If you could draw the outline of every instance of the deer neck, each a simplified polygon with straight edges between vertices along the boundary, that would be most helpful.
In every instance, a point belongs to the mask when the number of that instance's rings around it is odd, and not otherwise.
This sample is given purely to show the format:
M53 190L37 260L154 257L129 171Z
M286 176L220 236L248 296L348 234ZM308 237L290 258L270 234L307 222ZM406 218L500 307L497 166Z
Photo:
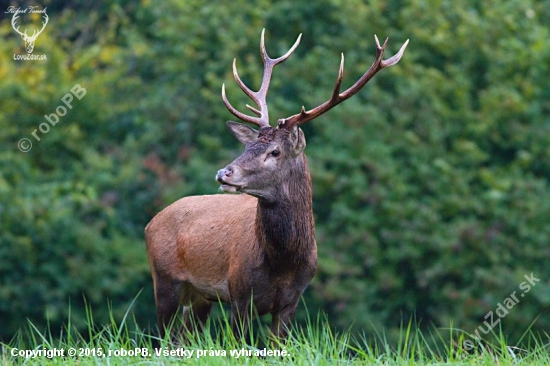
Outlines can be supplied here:
M311 179L307 165L307 159L302 153L289 175L290 179L280 187L276 200L270 202L260 199L258 201L256 221L256 232L260 246L263 248L267 260L274 265L287 264L308 260L312 250L315 246L313 213L312 208L312 194Z

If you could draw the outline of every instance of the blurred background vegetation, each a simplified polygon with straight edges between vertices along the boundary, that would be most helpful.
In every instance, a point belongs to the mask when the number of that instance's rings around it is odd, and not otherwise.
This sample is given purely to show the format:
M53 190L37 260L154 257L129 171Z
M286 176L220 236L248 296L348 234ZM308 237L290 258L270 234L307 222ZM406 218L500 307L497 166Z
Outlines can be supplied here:
M378 74L358 95L304 127L314 188L314 206L319 254L319 271L304 296L310 313L322 309L335 327L371 334L375 329L391 335L414 315L422 326L457 327L471 333L484 322L484 316L518 288L527 273L541 280L500 323L504 333L514 340L540 315L533 328L550 331L550 46L550 5L544 1L516 0L456 1L274 0L245 1L161 0L69 1L44 0L40 3L4 1L0 19L0 306L0 338L7 340L30 319L35 325L60 329L70 316L75 327L85 327L84 298L92 306L96 323L107 321L109 301L116 317L121 317L142 288L133 312L144 327L155 324L155 306L143 235L144 226L160 210L182 196L216 193L215 172L240 154L243 148L226 129L224 121L233 118L220 100L221 83L226 83L231 101L241 109L248 101L233 81L230 64L236 56L243 81L257 89L261 81L260 32L266 27L266 47L273 57L284 53L302 32L302 43L287 62L275 69L269 97L270 110L274 120L320 104L330 96L342 51L347 59L343 87L347 88L369 67L375 56L374 33L382 40L391 36L386 56L392 56L407 38L411 43L399 64ZM15 61L12 54L25 54L23 40L12 30L7 5L48 7L49 23L37 40L33 54L47 54L47 61ZM73 108L37 142L31 135L76 83L88 91L82 100L73 99ZM33 142L32 150L23 154L16 145L22 137ZM20 19L40 26L40 15ZM302 305L296 319L303 320L306 311Z

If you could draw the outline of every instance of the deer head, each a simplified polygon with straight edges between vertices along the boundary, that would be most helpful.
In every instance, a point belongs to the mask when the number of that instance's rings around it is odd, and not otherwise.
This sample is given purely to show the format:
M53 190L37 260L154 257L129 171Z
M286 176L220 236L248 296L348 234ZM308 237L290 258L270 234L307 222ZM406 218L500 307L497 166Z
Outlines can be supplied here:
M381 69L394 65L400 60L408 44L408 39L396 55L384 61L383 56L388 40L381 46L376 36L376 58L373 64L357 82L344 92L340 92L344 66L344 57L342 53L338 76L331 98L319 106L307 111L303 107L299 113L279 120L274 128L270 126L266 98L272 72L274 66L285 61L300 43L301 35L286 54L276 59L271 59L267 54L264 43L264 31L262 31L260 48L264 66L264 74L260 89L255 93L244 84L237 73L236 60L233 61L233 72L235 80L242 90L255 102L259 109L246 105L257 117L247 115L235 109L227 99L224 84L222 88L222 98L229 111L243 121L258 126L259 131L241 123L228 121L227 126L239 141L246 145L245 152L229 165L217 172L216 179L221 185L220 189L225 192L243 192L268 201L275 201L280 191L288 191L285 187L289 184L296 168L304 164L302 153L306 145L305 138L300 128L301 124L314 119L355 94Z
M42 32L47 24L49 19L46 13L43 14L44 19L42 28L38 31L34 30L32 35L30 36L27 35L27 28L23 33L19 31L19 26L16 27L16 19L19 18L18 13L14 13L12 19L11 24L14 30L21 35L25 43L25 47L28 53L32 53L34 48L35 42L37 38Z

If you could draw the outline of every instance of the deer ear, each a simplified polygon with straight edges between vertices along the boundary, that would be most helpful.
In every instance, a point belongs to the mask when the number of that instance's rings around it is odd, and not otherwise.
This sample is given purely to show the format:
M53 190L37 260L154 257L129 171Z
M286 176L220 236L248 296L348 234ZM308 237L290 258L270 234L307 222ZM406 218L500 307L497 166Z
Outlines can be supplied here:
M300 153L302 153L306 146L306 142L305 137L302 130L300 129L298 125L293 125L291 132L290 139L292 146L292 153L293 157L297 157Z
M247 125L241 123L230 121L226 121L227 126L233 134L239 141L245 145L258 139L258 131L252 128Z

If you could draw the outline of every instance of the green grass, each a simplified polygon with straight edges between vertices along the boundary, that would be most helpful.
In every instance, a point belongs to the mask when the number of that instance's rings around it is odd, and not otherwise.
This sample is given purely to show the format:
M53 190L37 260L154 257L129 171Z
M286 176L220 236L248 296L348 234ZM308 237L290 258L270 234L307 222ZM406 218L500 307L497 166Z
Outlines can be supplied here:
M187 342L180 339L175 345L167 339L159 339L150 331L144 331L139 328L136 321L127 314L120 322L112 318L109 324L100 326L94 323L91 311L87 311L88 330L83 333L75 332L69 320L59 335L54 336L49 328L42 332L30 322L27 329L21 330L8 344L0 343L0 361L3 365L24 364L69 365L110 365L143 364L152 365L181 364L222 365L261 364L326 365L331 364L428 365L451 364L474 365L550 365L550 340L548 335L537 336L528 329L520 341L521 347L508 346L501 332L492 334L493 342L484 339L480 342L473 341L474 346L469 352L462 346L465 340L472 340L467 334L457 329L422 331L416 329L416 323L412 321L401 327L400 338L396 344L389 343L383 334L377 333L375 337L355 336L349 331L337 332L332 329L324 316L309 317L305 325L293 326L288 340L283 344L270 345L268 328L259 320L250 325L249 336L246 342L236 339L231 332L227 316L222 307L221 316L216 317L207 324L207 329L189 336ZM63 356L26 358L11 353L28 352L54 349L63 350ZM172 329L180 324L180 319L175 319L171 325ZM69 349L75 350L77 356L67 356ZM155 350L152 345L160 341L160 347Z

